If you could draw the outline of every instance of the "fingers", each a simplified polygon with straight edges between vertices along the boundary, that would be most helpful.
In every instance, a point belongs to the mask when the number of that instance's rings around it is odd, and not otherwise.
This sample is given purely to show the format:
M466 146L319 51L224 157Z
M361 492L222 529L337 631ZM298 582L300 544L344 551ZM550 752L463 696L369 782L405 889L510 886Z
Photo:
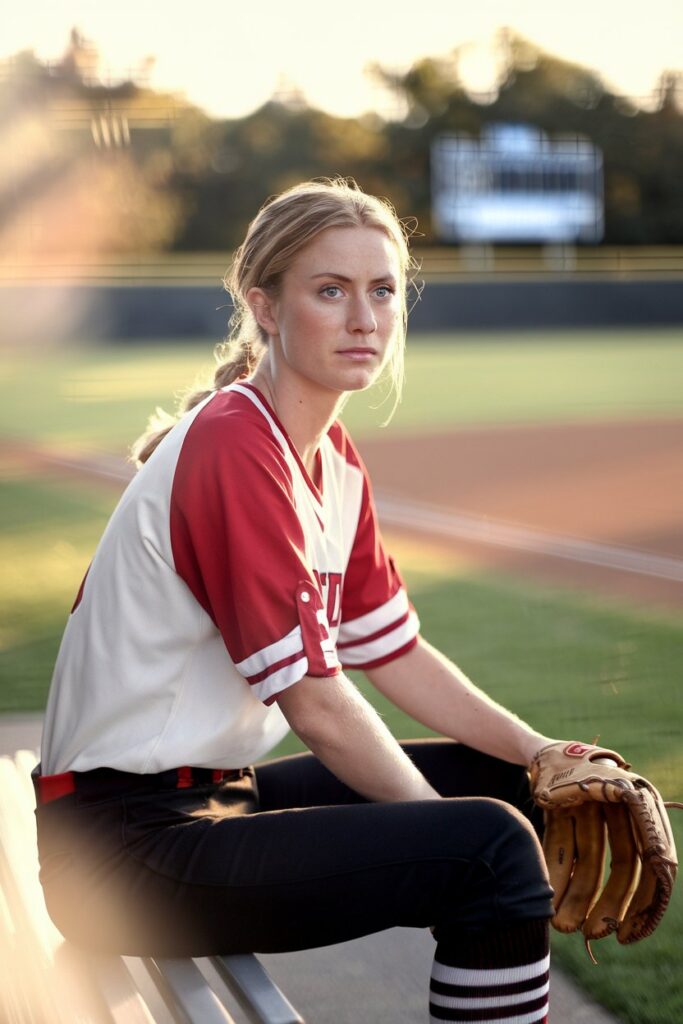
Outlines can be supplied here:
M574 821L572 811L567 808L546 813L543 846L546 863L548 868L550 885L554 891L553 906L556 912L562 901L570 881L575 859Z
M609 846L611 854L610 872L605 888L583 924L582 931L587 940L602 938L617 930L624 917L638 886L641 862L637 842L632 828L631 817L627 807L623 805L608 804L603 807L607 828Z
M574 809L572 819L574 834L574 850L573 871L563 894L557 903L555 915L551 922L558 931L573 932L582 926L599 895L602 881L605 854L606 830L601 804L588 802Z
M628 944L647 937L653 933L661 920L670 900L677 871L677 856L672 834L665 807L657 790L648 783L643 783L627 801L642 863L639 883L617 932L619 943Z
M641 872L638 886L623 919L620 923L617 930L618 941L623 944L629 944L649 936L655 929L665 909L666 903L661 907L661 911L657 915L657 909L661 901L657 875L649 861L642 861Z

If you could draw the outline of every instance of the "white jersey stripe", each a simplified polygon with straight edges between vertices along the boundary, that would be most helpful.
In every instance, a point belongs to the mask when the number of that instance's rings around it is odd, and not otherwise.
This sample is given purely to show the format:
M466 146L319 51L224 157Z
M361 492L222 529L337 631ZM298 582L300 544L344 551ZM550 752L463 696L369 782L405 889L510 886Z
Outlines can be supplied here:
M356 640L361 641L365 638L374 634L404 616L409 609L409 602L405 590L401 587L389 601L365 615L348 622L342 622L339 633L339 643L351 643Z
M549 990L549 981L542 986L536 989L505 996L463 997L454 997L430 991L430 1001L437 1005L454 1009L494 1009L526 1003L548 994Z
M252 692L262 701L266 701L295 683L304 677L308 670L308 659L303 655L299 660L271 674L261 682L251 686Z
M295 626L291 632L281 639L254 653L234 666L245 677L254 676L266 671L272 666L301 651L303 647L303 640L300 626Z
M432 969L432 978L437 981L453 985L478 986L496 986L529 980L547 972L550 966L550 954L536 962L515 967L508 967L493 969L476 969L455 967L444 965L435 960Z
M339 651L339 655L344 665L350 667L364 665L382 658L394 651L398 651L418 635L420 626L418 618L415 612L410 612L407 619L394 629L389 631L371 642L364 644L360 642Z
M340 648L344 649L357 647L360 644L368 644L386 635L395 629L397 629L401 624L409 619L411 613L408 611L401 618L394 621L387 626L373 634L359 640L337 644Z

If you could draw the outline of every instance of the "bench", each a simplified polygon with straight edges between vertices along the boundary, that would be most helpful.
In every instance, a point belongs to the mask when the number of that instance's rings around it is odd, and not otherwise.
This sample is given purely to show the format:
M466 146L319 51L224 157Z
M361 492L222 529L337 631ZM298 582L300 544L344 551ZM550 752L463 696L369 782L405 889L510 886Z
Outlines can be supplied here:
M65 941L48 917L39 881L34 811L35 802L30 773L38 760L36 752L24 750L0 759L0 1020L55 1024L202 1024L304 1024L302 1019L253 954L191 959L141 958L90 954Z

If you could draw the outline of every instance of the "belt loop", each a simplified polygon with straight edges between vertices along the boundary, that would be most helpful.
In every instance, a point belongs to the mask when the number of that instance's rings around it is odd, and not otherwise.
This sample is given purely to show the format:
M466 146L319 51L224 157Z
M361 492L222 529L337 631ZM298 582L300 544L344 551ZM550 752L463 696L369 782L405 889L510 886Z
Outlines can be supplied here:
M219 769L213 769L212 772L212 783L218 783L222 782L226 774L225 770Z
M181 789L192 787L193 783L192 768L187 766L184 766L177 769L177 779L176 788Z

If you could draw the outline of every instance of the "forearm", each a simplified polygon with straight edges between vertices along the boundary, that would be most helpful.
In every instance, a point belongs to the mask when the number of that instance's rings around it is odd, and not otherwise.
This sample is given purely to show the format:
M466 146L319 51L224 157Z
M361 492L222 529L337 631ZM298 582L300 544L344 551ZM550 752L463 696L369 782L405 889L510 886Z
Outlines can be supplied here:
M279 703L293 730L329 770L351 788L369 800L381 802L440 798L407 756L374 710L344 675L327 679L305 678L283 694Z
M417 646L400 659L367 673L373 685L397 706L413 718L437 732L462 742L484 752L516 764L528 765L537 750L551 741L490 698L473 684L457 666L421 638Z

